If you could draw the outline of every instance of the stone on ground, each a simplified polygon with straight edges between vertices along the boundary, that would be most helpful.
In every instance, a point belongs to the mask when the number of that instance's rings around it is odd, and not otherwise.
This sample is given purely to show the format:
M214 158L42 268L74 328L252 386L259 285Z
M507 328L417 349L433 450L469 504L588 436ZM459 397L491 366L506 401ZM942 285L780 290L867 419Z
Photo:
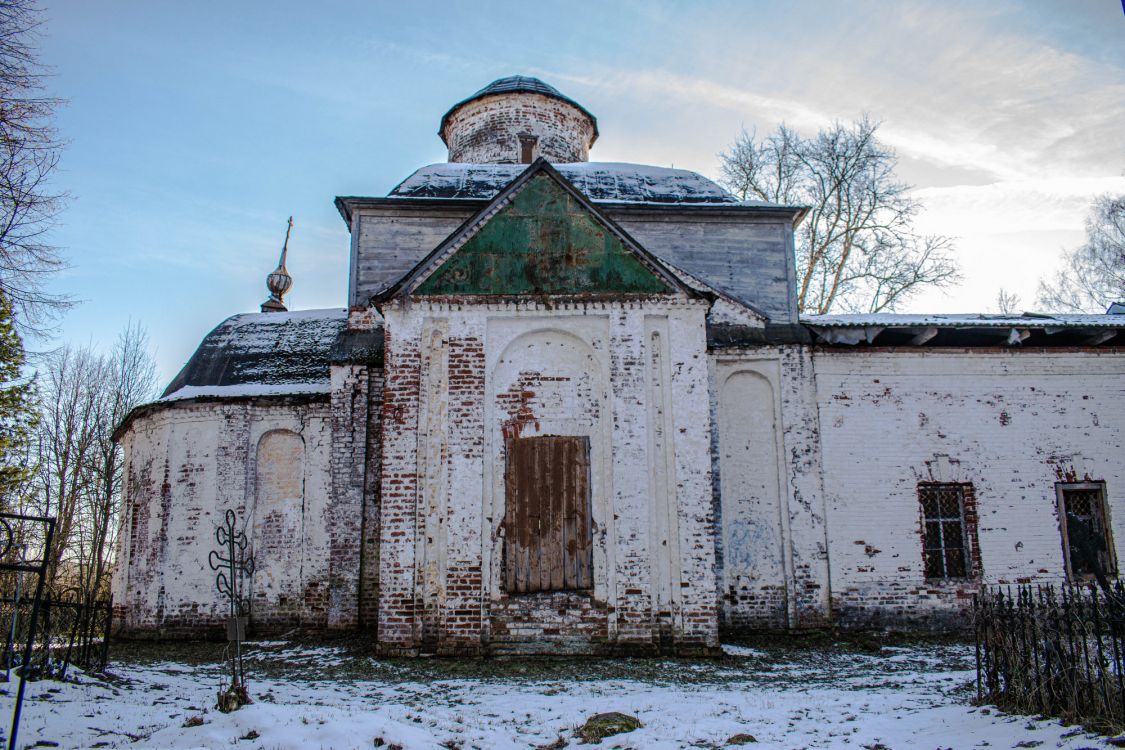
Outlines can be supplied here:
M596 743L607 737L632 731L642 727L641 722L635 717L617 712L609 712L595 715L591 717L580 727L576 731L577 737L585 743Z

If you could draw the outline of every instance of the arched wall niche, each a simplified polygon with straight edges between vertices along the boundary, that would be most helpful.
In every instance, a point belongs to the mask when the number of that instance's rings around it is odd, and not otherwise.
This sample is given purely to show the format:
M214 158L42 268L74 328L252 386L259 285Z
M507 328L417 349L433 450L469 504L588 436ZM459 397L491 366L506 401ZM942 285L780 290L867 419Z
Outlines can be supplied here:
M608 417L610 387L604 348L597 345L600 333L577 326L578 332L560 329L556 323L547 323L541 327L530 327L518 332L491 360L486 383L487 475L491 477L489 505L493 521L491 557L491 588L494 598L501 595L500 565L503 541L499 527L506 511L505 483L506 443L510 438L546 436L577 436L589 439L591 521L593 532L594 599L604 600L607 594L605 571L609 565L607 543L612 534L612 519Z
M783 492L780 474L776 396L774 386L766 375L756 370L745 369L732 372L721 382L717 418L719 434L724 619L727 626L757 626L767 623L784 624L788 607L782 522Z
M255 558L255 567L251 587L251 618L258 622L299 618L303 585L305 522L305 443L300 434L287 429L275 429L264 433L258 441L255 456L255 492L253 509L252 546Z
M588 342L569 332L551 328L543 328L522 333L505 347L492 368L489 397L496 410L503 438L549 434L589 435L604 411L604 401L608 391L598 356Z

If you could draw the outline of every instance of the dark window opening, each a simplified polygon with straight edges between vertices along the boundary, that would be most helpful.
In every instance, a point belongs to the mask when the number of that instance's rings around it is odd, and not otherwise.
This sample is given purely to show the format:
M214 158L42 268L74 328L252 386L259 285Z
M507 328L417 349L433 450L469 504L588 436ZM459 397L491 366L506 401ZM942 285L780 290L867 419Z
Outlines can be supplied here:
M506 506L503 574L505 590L511 593L580 590L592 589L591 501L589 483L589 438L574 435L510 439L506 444L507 454L505 477Z
M520 151L520 163L529 164L533 162L537 156L538 148L538 137L531 135L519 135Z
M1083 482L1079 483L1058 483L1056 488L1064 553L1068 577L1074 580L1117 576L1117 564L1105 504L1105 482Z
M925 577L931 579L967 578L973 575L973 569L966 511L967 485L959 483L932 483L919 485L918 490L924 525L924 555Z
M131 510L130 517L129 540L129 547L128 551L129 557L129 562L131 565L135 557L135 553L137 542L137 538L139 519L139 506L134 504Z

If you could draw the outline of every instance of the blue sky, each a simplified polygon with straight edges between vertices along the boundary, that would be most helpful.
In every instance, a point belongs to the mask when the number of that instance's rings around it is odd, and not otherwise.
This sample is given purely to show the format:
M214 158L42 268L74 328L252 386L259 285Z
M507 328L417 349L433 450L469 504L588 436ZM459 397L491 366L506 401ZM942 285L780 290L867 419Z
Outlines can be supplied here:
M53 288L85 300L65 317L56 340L107 346L130 319L148 327L163 380L172 378L205 333L230 314L257 310L283 239L286 216L295 215L289 267L296 281L288 300L293 309L344 306L349 236L332 203L335 195L382 195L420 165L446 160L436 127L447 107L498 77L517 73L538 75L597 114L601 135L591 159L671 165L716 175L717 156L745 126L766 133L782 120L805 132L867 112L882 122L882 136L900 152L900 172L928 207L920 228L956 236L965 280L957 290L921 294L904 311L988 311L1002 285L1032 307L1036 280L1053 268L1062 249L1082 242L1084 210L1094 194L1125 191L1125 22L1119 0L1036 2L546 2L133 2L57 0L48 4L41 56L54 69L51 92L68 100L57 121L68 144L55 184L73 196L54 235L72 263Z

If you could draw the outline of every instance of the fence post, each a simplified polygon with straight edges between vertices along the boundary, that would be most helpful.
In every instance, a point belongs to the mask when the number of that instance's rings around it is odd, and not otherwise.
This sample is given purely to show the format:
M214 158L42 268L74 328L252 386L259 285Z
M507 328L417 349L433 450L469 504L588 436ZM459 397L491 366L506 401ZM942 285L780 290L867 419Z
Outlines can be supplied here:
M981 604L980 600L983 593L983 588L981 593L977 593L973 595L973 609L975 652L977 699L978 703L982 702L982 693L981 650L981 623L982 619Z
M44 585L54 530L55 519L49 517L46 521L46 530L43 554L43 561L38 570L38 579L29 624L29 630L20 671L20 677L9 736L8 750L15 750L16 746L19 723L25 692L27 674L30 667L30 659L34 642L35 632Z

